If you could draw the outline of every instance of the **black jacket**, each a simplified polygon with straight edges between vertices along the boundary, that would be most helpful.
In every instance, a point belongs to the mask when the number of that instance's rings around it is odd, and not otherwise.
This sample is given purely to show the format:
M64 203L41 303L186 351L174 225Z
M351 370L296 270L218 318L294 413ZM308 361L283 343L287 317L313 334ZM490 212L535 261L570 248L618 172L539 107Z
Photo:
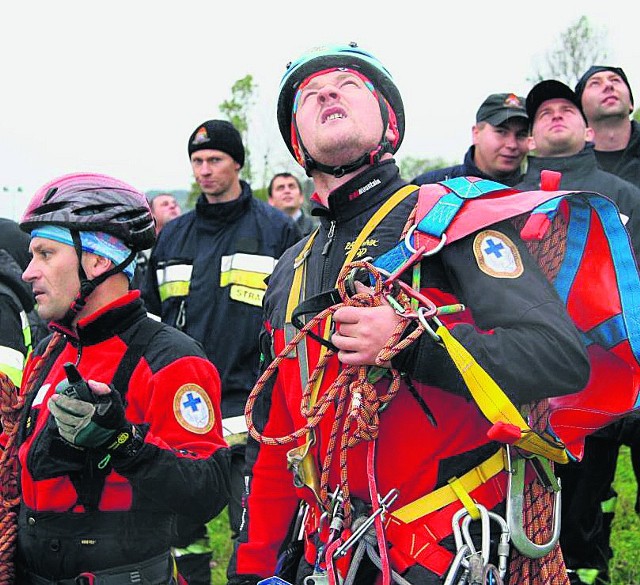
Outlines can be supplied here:
M536 190L540 188L540 174L542 170L551 170L563 173L559 189L566 190L581 190L599 193L608 197L617 205L622 215L628 218L625 225L630 235L636 258L640 258L640 188L598 167L593 145L589 143L581 152L573 156L561 157L543 157L529 156L527 171L522 180L516 187L521 190Z
M17 223L0 217L0 350L0 370L9 373L9 367L18 366L18 361L9 357L14 351L20 353L25 359L28 351L23 331L21 312L27 317L33 346L48 333L46 325L36 312L34 306L35 302L32 293L30 285L21 279L21 275L29 263L29 236L20 230ZM16 362L11 364L6 362Z
M508 186L513 186L521 179L522 175L519 170L505 177L498 179L487 174L480 170L476 165L474 161L475 146L471 146L466 153L462 164L452 166L440 169L429 171L415 177L411 182L418 185L434 183L457 177L472 176L490 180L497 181Z
M161 317L162 321L180 329L201 343L209 359L216 365L222 380L222 417L237 416L243 413L244 404L259 372L259 338L264 290L264 278L270 274L277 260L285 250L299 239L299 232L293 220L280 211L253 197L249 185L241 180L243 191L239 198L228 203L210 204L202 194L195 209L171 221L164 227L152 252L142 290L143 297L149 311Z
M611 159L608 152L595 151L599 166L606 171L612 173L633 184L640 188L640 124L635 121L631 121L631 126L632 130L629 142L626 148L621 152L619 158Z

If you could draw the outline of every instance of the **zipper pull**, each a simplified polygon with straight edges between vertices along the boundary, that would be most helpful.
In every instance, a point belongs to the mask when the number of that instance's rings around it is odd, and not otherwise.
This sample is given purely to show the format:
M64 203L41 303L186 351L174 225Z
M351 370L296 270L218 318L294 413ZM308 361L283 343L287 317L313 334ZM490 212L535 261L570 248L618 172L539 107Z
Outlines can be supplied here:
M334 238L335 226L335 220L332 220L330 226L328 233L328 238L323 248L322 253L323 256L327 256Z

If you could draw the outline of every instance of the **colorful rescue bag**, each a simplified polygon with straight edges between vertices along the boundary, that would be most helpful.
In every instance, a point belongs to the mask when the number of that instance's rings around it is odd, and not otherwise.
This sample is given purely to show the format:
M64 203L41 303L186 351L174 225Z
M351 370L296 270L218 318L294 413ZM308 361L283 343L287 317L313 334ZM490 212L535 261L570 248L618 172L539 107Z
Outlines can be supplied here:
M508 219L521 228L520 234L565 305L570 316L581 333L590 358L591 374L587 386L578 393L551 399L547 431L562 443L572 458L579 459L583 456L584 437L640 407L638 390L640 383L640 277L629 237L614 203L603 195L589 192L557 191L559 174L543 170L541 191L522 192L492 181L470 177L461 177L421 187L417 211L416 228L410 236L410 245L415 249L425 244L430 248L455 241L489 225Z

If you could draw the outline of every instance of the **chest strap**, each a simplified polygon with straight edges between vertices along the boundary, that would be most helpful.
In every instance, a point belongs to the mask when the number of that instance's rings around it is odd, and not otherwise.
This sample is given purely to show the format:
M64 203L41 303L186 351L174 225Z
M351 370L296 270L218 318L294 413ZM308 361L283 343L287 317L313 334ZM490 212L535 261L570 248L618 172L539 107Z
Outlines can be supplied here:
M310 448L315 442L314 432L310 431L306 436L304 443L290 450L287 455L289 467L294 470L294 484L298 487L308 486L313 491L318 502L322 501L319 497L320 483L316 464L310 453ZM295 334L292 324L292 316L295 309L305 299L306 267L306 260L311 251L318 229L309 238L303 249L294 261L294 274L293 281L287 304L285 324L285 335L288 331ZM360 247L369 236L385 217L399 204L419 188L414 185L406 185L391 196L372 216L358 235L344 261L343 267L353 261ZM307 385L309 378L309 366L307 356L306 341L304 337L298 344L296 351L298 359L302 389ZM316 402L323 379L323 371L315 379L308 406L312 407ZM323 336L326 339L331 329L331 319L327 318L324 325ZM319 363L323 358L329 349L323 344L320 349ZM285 337L285 344L289 341Z

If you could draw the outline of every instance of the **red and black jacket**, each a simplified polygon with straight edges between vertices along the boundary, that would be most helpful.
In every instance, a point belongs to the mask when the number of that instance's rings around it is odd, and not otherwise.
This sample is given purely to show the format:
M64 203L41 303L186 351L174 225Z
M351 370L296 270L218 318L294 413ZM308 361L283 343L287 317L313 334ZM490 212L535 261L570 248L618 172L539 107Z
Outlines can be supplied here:
M516 244L524 268L518 278L496 278L481 270L473 253L473 235L447 246L437 255L422 260L422 291L438 305L461 301L468 310L444 319L453 334L495 380L514 403L523 404L550 396L577 392L587 383L589 368L586 351L561 302L508 221L492 227ZM393 508L399 508L470 470L500 447L485 436L490 425L473 401L448 353L425 334L417 341L394 359L394 366L403 372L419 395L418 399L406 382L381 416L377 446L376 479L380 495L395 487L401 493ZM310 490L293 488L291 473L287 469L286 453L293 444L273 447L250 441L246 450L250 479L243 530L238 539L229 570L230 583L250 583L274 573L277 555L300 497L315 505ZM321 228L307 259L306 299L333 288L347 252L362 228L388 197L404 185L392 160L371 168L330 194L329 207L321 217ZM287 358L278 369L277 377L255 406L254 422L264 436L285 436L307 423L300 414L301 386L297 360ZM272 345L275 356L284 348L285 309L293 280L293 261L302 249L303 241L283 255L270 280L265 301L265 327L262 334L265 349ZM359 257L378 257L397 243L417 197L417 193L404 200L384 218L363 245ZM366 472L366 445L361 443L348 451L349 486L353 496L369 502ZM315 451L318 461L324 459L332 421L331 410L317 428ZM321 392L334 380L340 366L334 357L327 367ZM318 355L318 343L308 339L310 372ZM332 488L339 484L337 456L330 481Z
M173 328L150 320L135 290L96 313L79 321L77 339L67 335L50 356L27 402L20 431L19 459L22 502L19 516L18 563L30 571L49 578L69 578L83 571L98 570L137 562L168 551L177 512L206 522L222 510L228 500L228 465L226 444L221 434L220 385L218 373L194 340ZM143 444L133 456L106 457L106 451L78 449L61 438L46 405L57 385L64 379L63 363L74 362L84 378L113 384L124 398L127 419L145 432ZM36 350L26 366L24 381L41 358L45 341Z

